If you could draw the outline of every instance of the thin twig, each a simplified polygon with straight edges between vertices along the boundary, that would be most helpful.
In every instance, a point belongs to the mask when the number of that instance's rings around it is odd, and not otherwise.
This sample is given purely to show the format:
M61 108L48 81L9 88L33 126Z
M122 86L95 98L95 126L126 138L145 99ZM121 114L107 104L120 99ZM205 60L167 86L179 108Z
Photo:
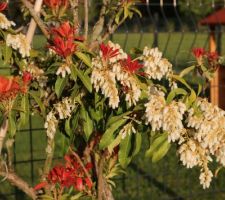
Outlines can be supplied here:
M18 188L28 195L28 196L34 200L38 198L37 197L34 189L28 185L28 183L26 182L14 173L12 172L6 172L0 171L0 176L5 177L6 177L6 178L10 183Z
M88 22L89 18L88 11L89 9L88 8L89 4L88 6L88 0L84 0L84 36L85 40L87 40L88 34Z
M8 128L8 118L5 116L4 120L0 129L0 157L1 155L2 150L3 146L4 140L5 139Z
M33 8L32 4L27 0L21 0L21 1L23 4L29 11L31 15L39 27L46 38L49 39L49 31L48 33L47 28L43 21L41 19L36 13Z
M98 165L98 175L97 173L98 177L98 181L97 192L97 196L98 200L103 200L104 183L103 176L104 159L104 158L103 156L102 158L100 158Z
M37 24L33 18L32 17L27 33L26 38L28 43L31 44L32 40L33 40L33 36L34 36ZM43 1L44 0L36 0L35 2L34 9L34 13L35 11L37 16L38 16L40 12Z
M77 25L79 25L78 10L78 0L69 0L71 8L73 12L73 19L75 27Z
M91 42L93 42L97 39L98 39L100 35L102 32L104 25L105 21L105 17L107 6L110 2L110 0L103 0L103 5L102 5L98 21L96 23L94 26L92 35Z
M73 151L71 147L69 149L74 157L75 157L80 165L83 169L86 176L89 180L91 182L92 182L91 177L84 165L81 159L77 153Z

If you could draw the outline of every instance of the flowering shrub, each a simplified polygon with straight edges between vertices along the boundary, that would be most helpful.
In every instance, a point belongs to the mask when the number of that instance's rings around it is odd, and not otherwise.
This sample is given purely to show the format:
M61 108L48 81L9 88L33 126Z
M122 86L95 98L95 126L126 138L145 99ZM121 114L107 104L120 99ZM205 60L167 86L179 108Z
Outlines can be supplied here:
M119 45L107 40L108 36L115 31L118 26L136 13L140 14L133 0L113 1L104 1L101 9L99 18L92 30L88 32L88 3L84 0L84 32L80 30L78 13L79 7L78 1L56 0L45 0L41 17L36 16L29 2L22 0L24 6L34 18L47 39L46 49L38 51L32 49L27 39L30 33L26 35L17 32L12 29L14 22L9 21L4 14L0 13L1 42L0 51L1 59L12 72L11 76L0 76L0 105L1 112L0 153L4 147L13 148L13 143L17 129L26 124L31 111L43 117L47 136L46 157L40 182L33 188L12 172L10 163L1 155L0 175L4 177L17 186L33 199L77 199L83 196L101 200L105 199L109 200L113 198L112 192L113 178L123 172L133 158L139 153L144 135L149 138L149 147L144 154L155 163L167 154L172 144L176 144L178 155L183 165L189 168L197 166L200 170L200 184L205 188L209 187L214 175L208 164L215 159L220 165L225 166L225 112L216 106L211 104L203 95L206 83L212 78L214 73L224 59L216 53L210 53L201 48L193 49L194 64L177 74L173 70L172 65L157 48L144 47L144 49L135 51L132 55L127 54ZM64 136L66 145L62 147L65 153L64 161L52 168L56 133ZM196 90L185 80L185 76L192 73L202 79ZM6 9L6 3L1 3L0 10Z

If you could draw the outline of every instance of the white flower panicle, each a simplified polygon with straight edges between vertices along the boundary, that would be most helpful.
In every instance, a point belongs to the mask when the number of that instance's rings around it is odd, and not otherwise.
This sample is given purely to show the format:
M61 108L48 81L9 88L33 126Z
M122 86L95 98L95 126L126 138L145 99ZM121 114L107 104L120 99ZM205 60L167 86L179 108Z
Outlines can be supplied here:
M134 127L133 126L132 122L131 122L127 124L120 130L119 134L123 137L122 138L123 140L126 136L131 134L132 133L136 133L136 131Z
M184 114L186 110L186 105L181 102L172 101L171 103L167 104L163 93L153 89L154 90L150 89L150 91L149 102L145 104L146 108L146 115L148 123L150 123L153 131L159 130L161 129L164 131L168 132L168 141L170 142L174 142L182 138L183 133L185 130L183 126L182 119L183 121L183 114Z
M56 119L55 114L53 111L50 111L47 116L46 119L44 126L47 130L46 129L47 133L47 137L50 139L53 139L55 135L58 123L58 120Z
M119 95L119 91L117 81L122 85L122 89L125 94L125 99L130 106L134 104L135 105L139 99L141 95L141 90L133 74L125 70L121 65L121 61L124 61L128 57L126 53L124 53L120 46L109 41L107 45L111 52L113 56L109 56L109 59L100 49L100 55L92 59L92 68L93 68L91 77L91 81L94 87L97 92L101 90L103 95L109 99L109 105L114 109L118 107L120 102ZM108 59L106 63L105 61L106 57Z
M0 13L0 28L3 29L8 29L12 26L15 26L15 23L13 21L9 21L4 14Z
M58 69L56 73L56 75L60 75L60 73L62 77L65 78L66 74L69 74L67 75L71 74L71 71L70 66L66 65L68 64L64 64L62 65L58 68Z
M71 112L74 110L75 106L75 102L73 102L71 98L65 97L67 98L65 98L60 102L54 105L54 107L59 116L60 119L66 119L70 117L71 116Z
M167 59L163 58L162 57L162 53L157 49L159 48L153 48L145 47L143 51L143 54L142 59L144 63L144 70L148 77L148 78L152 79L156 79L160 80L165 76L167 77L171 72L172 74L172 65Z
M51 144L54 139L59 121L56 117L56 115L58 115L60 119L66 119L71 116L71 114L73 110L75 107L75 102L70 98L66 97L60 102L54 105L54 109L48 113L44 126L46 129L48 140L48 144L46 148L46 152L49 153L53 152L52 151L52 147Z
M159 130L162 128L163 124L163 110L166 104L166 99L165 101L164 93L156 89L151 87L150 90L149 100L148 103L145 104L146 110L146 112L147 122L150 123L153 131Z
M25 35L24 35L21 33L16 35L9 34L7 35L6 42L7 46L11 46L13 49L18 50L20 54L21 54L23 58L28 57L30 56L30 52L31 48L29 43L27 41Z
M94 68L92 72L91 79L93 85L97 92L98 92L100 88L102 90L102 94L109 98L109 105L113 108L117 108L119 104L119 98L118 91L116 85L115 74L112 72L108 70L102 70L98 68Z
M203 172L201 172L199 177L200 183L203 187L203 189L209 188L210 184L212 180L213 174L209 169L208 167L205 169L201 171Z

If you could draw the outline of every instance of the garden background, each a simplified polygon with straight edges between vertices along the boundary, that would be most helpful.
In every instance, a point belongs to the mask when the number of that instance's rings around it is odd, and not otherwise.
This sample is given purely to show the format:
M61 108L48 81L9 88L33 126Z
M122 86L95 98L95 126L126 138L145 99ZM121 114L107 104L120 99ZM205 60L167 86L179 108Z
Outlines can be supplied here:
M111 40L118 43L128 52L134 47L142 48L147 45L153 47L158 46L160 50L164 52L164 57L168 58L173 64L175 69L179 71L184 66L188 66L192 58L191 51L192 47L201 47L208 48L209 31L209 27L200 25L199 20L211 13L220 8L225 7L225 1L202 0L173 0L167 1L159 0L151 1L147 4L140 4L139 7L143 15L141 19L136 16L131 20L126 22L111 38ZM199 185L198 174L198 169L192 169L188 170L183 167L176 156L176 150L174 147L165 158L155 164L144 158L144 154L131 163L128 172L117 180L118 186L114 189L114 193L117 200L123 200L127 199L134 200L140 199L141 200L200 200L221 200L225 199L225 171L223 168L220 174L212 183L210 189L205 190ZM46 135L43 125L43 121L37 116L30 116L29 124L22 128L16 136L15 152L14 159L17 173L31 184L34 185L38 183L38 178L39 170L43 163L45 157ZM5 182L0 182L0 200L24 200L27 198L20 191ZM20 12L19 1L11 0L8 11L10 18L16 22L18 27L22 25ZM223 26L219 25L216 28L217 41L219 41L219 33L221 33L221 38L217 48L221 55L225 55L225 31ZM55 156L55 162L61 158L63 153L64 138L57 137L57 142ZM33 47L37 49L44 49L46 42L37 30L37 34L33 42ZM91 16L93 20L97 14L99 5L98 1L90 0ZM0 63L0 74L10 73L4 69L3 63ZM26 26L23 30L26 31Z

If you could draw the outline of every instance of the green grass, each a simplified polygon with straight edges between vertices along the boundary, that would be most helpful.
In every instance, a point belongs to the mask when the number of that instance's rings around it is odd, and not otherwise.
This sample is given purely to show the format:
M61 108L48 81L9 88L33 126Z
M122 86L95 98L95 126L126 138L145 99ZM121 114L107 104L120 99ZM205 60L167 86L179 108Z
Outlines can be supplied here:
M216 191L225 189L225 184L223 180L224 169L218 178L214 180L212 186L209 190L204 191L199 184L198 175L199 177L199 169L186 169L180 164L176 155L175 148L173 148L167 156L157 164L152 164L149 160L145 160L143 153L133 161L144 174L138 174L130 167L126 176L122 176L120 180L117 180L118 186L113 190L117 200L139 200L150 200L173 199L166 189L169 189L185 199L196 200L221 200L225 199L225 192L212 192ZM15 151L16 149L15 162L17 163L15 169L17 173L31 184L34 185L39 182L38 178L44 161L39 161L45 158L46 136L45 131L33 130L31 135L29 131L26 132L22 131L17 133L16 138ZM207 42L208 34L202 34L185 33L182 40L182 33L159 33L158 38L159 49L164 52L164 57L168 58L176 67L177 70L191 63L188 63L191 57L190 52L194 39L195 41L193 47L207 47ZM152 47L153 41L153 33L144 33L143 35L135 33L130 33L127 35L118 33L113 35L112 40L119 43L127 52L134 47L142 48L147 45ZM9 196L4 196L4 194L10 194L15 192L15 189L6 182L0 183L0 200L26 200L27 198L21 193L17 193L17 198L13 195ZM46 40L44 40L42 36L36 36L33 45L36 49L43 48L46 44ZM43 127L43 120L36 116L32 116L32 128L38 129ZM61 137L59 137L56 144L56 151L55 156L60 156L62 143ZM225 36L222 37L222 53L225 54ZM1 69L0 74L7 73ZM33 163L29 162L31 159L36 160ZM162 184L158 186L154 181ZM143 148L148 144L145 141ZM32 174L34 174L33 183L32 180ZM169 36L169 42L167 42ZM151 176L149 181L149 175Z

